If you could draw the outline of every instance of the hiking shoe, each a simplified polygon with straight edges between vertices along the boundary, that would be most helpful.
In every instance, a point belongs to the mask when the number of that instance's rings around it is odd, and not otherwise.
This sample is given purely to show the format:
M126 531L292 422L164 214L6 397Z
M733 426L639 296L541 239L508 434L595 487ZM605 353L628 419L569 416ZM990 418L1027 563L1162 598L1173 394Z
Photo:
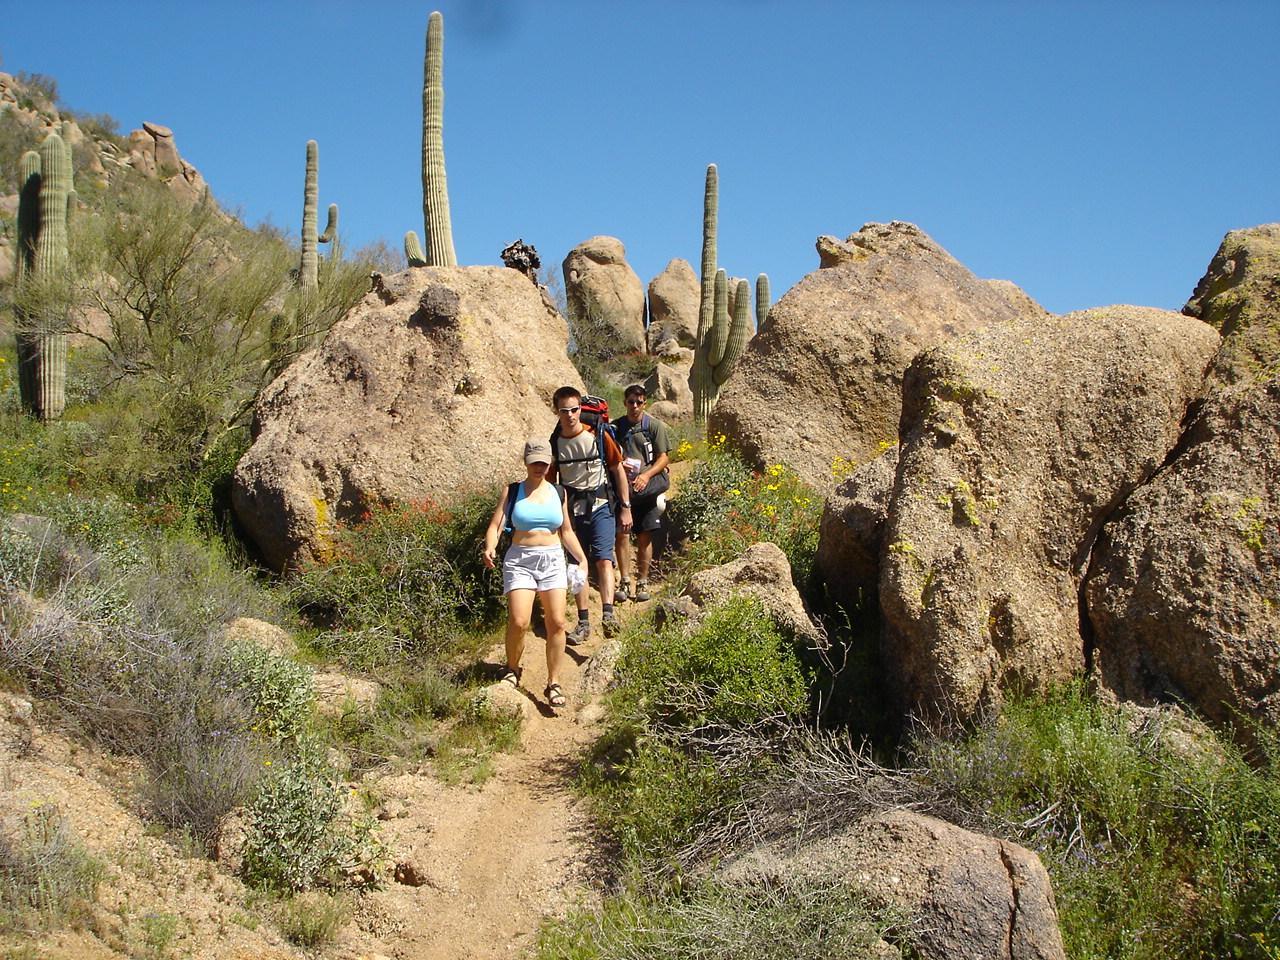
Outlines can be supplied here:
M616 617L611 614L605 615L602 619L602 625L604 636L610 638L616 636L620 629L620 625Z
M641 579L636 582L635 589L633 596L635 601L640 602L650 600L650 594L648 590L648 580Z
M622 578L619 582L616 588L614 597L615 603L625 603L630 597L630 581L626 578Z
M588 641L590 637L590 624L588 620L579 620L575 627L566 633L566 644L569 646L576 646Z

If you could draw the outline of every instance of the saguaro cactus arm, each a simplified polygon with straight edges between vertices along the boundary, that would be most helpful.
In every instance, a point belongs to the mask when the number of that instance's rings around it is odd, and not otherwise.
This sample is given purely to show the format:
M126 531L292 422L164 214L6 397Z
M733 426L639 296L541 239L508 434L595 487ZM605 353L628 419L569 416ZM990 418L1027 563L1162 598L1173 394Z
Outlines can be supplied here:
M339 209L337 203L330 203L327 212L326 226L324 232L317 237L318 243L329 243L334 245L332 249L336 249L336 242L338 233L339 213Z
M760 273L756 281L756 329L757 333L763 330L767 320L771 304L769 279L766 274Z
M427 261L419 239L415 231L409 230L404 237L404 250L408 266L413 267L424 267L429 265Z
M732 323L728 331L727 342L721 358L713 370L713 378L717 387L722 386L730 376L750 337L750 321L749 286L746 280L740 280L737 288Z
M443 51L443 16L438 10L430 14L426 34L426 47L424 63L422 161L424 236L426 243L426 264L436 266L455 266L456 262L451 226L442 133L444 96L442 79Z

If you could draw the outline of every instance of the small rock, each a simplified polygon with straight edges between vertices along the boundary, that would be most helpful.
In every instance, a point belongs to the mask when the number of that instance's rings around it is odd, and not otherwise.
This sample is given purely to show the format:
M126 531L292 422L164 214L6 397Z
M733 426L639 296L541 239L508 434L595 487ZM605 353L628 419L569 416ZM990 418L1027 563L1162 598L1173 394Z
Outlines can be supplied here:
M397 883L412 887L419 887L425 885L428 881L427 875L420 865L409 859L396 862L394 873L394 877Z

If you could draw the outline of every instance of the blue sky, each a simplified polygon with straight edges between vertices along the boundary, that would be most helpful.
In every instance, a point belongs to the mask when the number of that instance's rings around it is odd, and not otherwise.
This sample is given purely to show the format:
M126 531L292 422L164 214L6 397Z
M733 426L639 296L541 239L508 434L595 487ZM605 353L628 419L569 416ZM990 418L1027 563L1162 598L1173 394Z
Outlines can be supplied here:
M720 263L734 276L770 275L775 299L818 264L813 241L820 234L848 235L867 221L914 221L979 276L1009 278L1055 312L1116 302L1181 308L1226 230L1280 219L1278 2L995 2L861 2L476 0L435 4L339 0L183 3L47 0L6 6L0 70L50 73L71 108L116 116L124 133L149 119L172 127L182 155L200 169L223 205L296 233L300 220L305 141L320 142L320 204L339 203L345 244L352 248L382 238L398 249L405 229L422 230L420 168L422 58L426 15L437 8L445 15L445 144L455 241L460 263L497 263L501 247L521 236L557 267L572 245L598 233L618 236L646 284L674 256L699 261L702 189L707 162L720 171Z

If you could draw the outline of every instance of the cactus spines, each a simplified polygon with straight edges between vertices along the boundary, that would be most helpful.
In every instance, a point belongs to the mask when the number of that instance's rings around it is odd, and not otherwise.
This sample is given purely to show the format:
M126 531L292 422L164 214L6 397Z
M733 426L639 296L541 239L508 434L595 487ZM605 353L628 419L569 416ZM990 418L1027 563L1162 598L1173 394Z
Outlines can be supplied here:
M707 166L704 194L703 236L701 266L701 291L695 355L691 381L694 398L695 422L705 423L714 399L714 385L706 351L706 344L714 321L717 245L718 172L715 163Z
M408 266L413 267L424 267L428 264L419 239L415 231L409 230L404 237L404 250Z
M65 142L56 134L51 134L41 145L38 155L29 151L20 161L20 187L16 276L18 298L36 282L56 281L65 273L68 263L67 216L72 190L72 170ZM60 418L65 406L66 344L67 317L61 315L55 299L37 295L34 308L24 305L18 309L17 349L21 400L25 408L45 421Z
M318 285L318 243L330 243L330 259L337 257L337 233L338 209L336 204L330 204L328 210L328 220L323 234L317 234L318 188L318 143L314 140L309 140L306 145L306 165L304 187L304 203L301 233L301 254L298 278L298 285L305 289L316 289Z
M756 303L755 307L756 319L756 333L762 331L765 326L771 306L770 289L768 274L760 273L756 281Z
M430 14L426 34L426 48L424 60L422 161L424 236L426 243L425 265L440 266L455 266L456 262L451 226L442 133L444 98L442 76L443 54L443 16L438 10Z

